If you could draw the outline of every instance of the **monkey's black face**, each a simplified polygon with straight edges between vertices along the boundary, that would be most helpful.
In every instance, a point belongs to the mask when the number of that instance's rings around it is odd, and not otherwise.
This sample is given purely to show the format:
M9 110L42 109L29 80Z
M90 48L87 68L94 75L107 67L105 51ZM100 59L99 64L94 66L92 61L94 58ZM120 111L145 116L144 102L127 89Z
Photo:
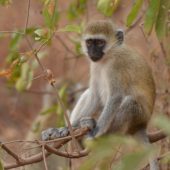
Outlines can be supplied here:
M106 45L106 41L103 39L87 39L86 41L87 51L88 49L88 54L91 59L91 60L95 62L99 60L103 57L104 53L103 51Z

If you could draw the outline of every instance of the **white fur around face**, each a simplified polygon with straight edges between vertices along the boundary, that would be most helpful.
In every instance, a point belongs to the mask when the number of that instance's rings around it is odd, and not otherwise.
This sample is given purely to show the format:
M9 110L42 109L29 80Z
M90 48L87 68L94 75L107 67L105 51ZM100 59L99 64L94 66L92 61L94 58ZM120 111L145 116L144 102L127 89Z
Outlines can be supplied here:
M88 39L102 39L106 40L106 36L105 36L102 34L97 34L93 35L87 34L83 36L83 39L84 41Z
M82 52L87 56L88 56L88 52L85 41L83 40L82 39L81 44Z

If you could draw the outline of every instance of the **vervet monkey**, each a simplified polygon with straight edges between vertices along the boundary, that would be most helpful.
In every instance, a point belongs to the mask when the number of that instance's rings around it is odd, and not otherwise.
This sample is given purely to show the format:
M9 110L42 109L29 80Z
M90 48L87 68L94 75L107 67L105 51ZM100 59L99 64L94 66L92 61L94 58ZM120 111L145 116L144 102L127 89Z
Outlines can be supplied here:
M135 135L141 138L144 142L149 143L149 140L146 133L147 125L152 113L155 99L155 86L150 68L142 57L136 52L132 50L124 44L124 35L122 29L117 29L115 25L109 21L96 21L87 25L82 36L82 47L83 51L89 60L90 62L90 79L89 88L83 93L72 112L70 119L72 126L87 126L91 128L90 136L98 137L108 133L123 132ZM42 139L45 140L52 139L56 137L65 136L69 131L64 128L50 128L42 133ZM150 160L150 170L157 170L159 169L156 161ZM96 113L100 113L96 119L92 116Z

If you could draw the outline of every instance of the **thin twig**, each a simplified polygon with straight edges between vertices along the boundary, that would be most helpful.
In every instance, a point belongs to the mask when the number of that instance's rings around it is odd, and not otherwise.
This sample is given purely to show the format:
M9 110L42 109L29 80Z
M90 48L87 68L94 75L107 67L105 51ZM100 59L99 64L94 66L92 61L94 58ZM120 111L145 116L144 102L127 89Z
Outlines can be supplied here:
M26 140L13 140L15 141L4 142L0 143L3 145L7 145L15 143L37 143L37 141L36 140L32 141Z
M20 162L20 160L21 160L17 154L16 154L10 149L6 146L7 145L2 144L0 146L10 155L18 162Z
M141 25L139 26L142 33L144 37L146 42L147 42L147 45L148 43L149 45L148 40L146 36L142 26L143 26L143 24L139 24Z
M170 155L170 152L168 152L158 157L157 160L159 161ZM144 168L144 169L149 167L149 164L147 164Z
M164 59L168 58L165 56L167 56L166 51L162 42L159 41L160 46Z
M69 111L65 108L65 106L58 93L58 90L56 93L56 97L58 101L59 105L60 105L64 112L65 118L69 128L70 132L73 142L75 148L73 149L76 149L77 152L79 152L79 148L78 143L76 140L75 136L74 136L72 127L69 119L68 114L70 115ZM56 86L54 85L56 84L51 84L54 88L55 89L57 90Z
M42 150L43 160L45 168L45 170L48 170L47 162L46 161L45 151L45 147L46 146L42 145Z
M32 80L35 80L45 76L45 73L44 72L34 77Z
M0 33L13 34L13 33L18 34L24 35L24 33L23 32L13 31L0 31Z
M126 35L127 34L140 23L142 18L143 18L143 15L141 15L136 21L136 22L125 30Z
M56 95L56 93L54 92L49 91L45 91L31 90L26 90L23 92L28 93L40 95L48 94L51 95Z
M66 50L67 51L69 52L76 58L77 55L71 50L59 36L55 35L55 38L59 40L59 41L63 46Z
M44 151L44 153L43 155L42 152L34 155L30 157L26 158L21 158L19 162L12 163L4 166L4 168L5 170L15 168L22 166L39 162L43 160L44 155L47 157L52 153L54 152L50 152ZM50 144L50 148L51 147L54 149L58 149L71 140L72 140L72 137L70 136L62 138L60 138L55 140L47 141L42 141L36 140L37 145L38 143L42 148L43 144L46 149L47 144ZM89 130L88 128L83 128L81 129L75 129L74 132L74 136L77 138L79 138L85 135ZM74 152L69 154L68 157L76 158L80 157L85 156L89 153L88 152L87 150L82 150L84 151L80 151L80 153ZM67 152L60 152L58 150L56 154L66 156L67 154ZM2 148L5 150L6 152L6 148ZM35 142L36 141L33 141L31 142ZM11 155L10 151L9 154Z
M53 147L49 146L50 145L45 145L45 148L48 152L53 153L60 156L68 158L78 158L83 157L88 155L89 151L90 150L84 149L86 150L82 150L78 153L76 152L70 153L62 151L59 151Z
M36 59L40 67L45 74L46 70L40 61L40 60L36 52L37 51L33 49L32 45L27 36L25 37L28 44L30 48L33 52L34 56Z
M26 34L26 31L28 26L29 18L30 8L30 4L31 0L28 0L27 11L27 13L25 25L24 34Z

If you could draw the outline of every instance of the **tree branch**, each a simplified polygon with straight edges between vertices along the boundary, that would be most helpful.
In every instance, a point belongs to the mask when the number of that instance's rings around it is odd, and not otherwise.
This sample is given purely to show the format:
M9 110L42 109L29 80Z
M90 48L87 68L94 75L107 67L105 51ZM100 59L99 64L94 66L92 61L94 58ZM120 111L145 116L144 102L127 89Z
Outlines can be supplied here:
M5 148L3 142L1 145L4 150L10 155L16 159L17 157L19 161L17 161L14 163L9 164L4 166L4 169L6 170L19 167L22 166L39 162L43 160L45 160L45 158L52 154L52 153L57 155L69 158L77 158L85 156L87 156L89 152L90 151L84 150L77 152L70 153L59 151L57 150L60 148L65 144L71 140L72 140L72 138L71 136L67 136L67 137L55 139L55 140L46 141L42 141L36 140L38 141L33 141L35 144L35 142L41 146L42 147L44 147L43 153L41 152L30 157L26 158L18 158L20 157L15 154L15 156L14 157L14 152L8 150L10 149L6 146ZM74 135L76 139L80 138L86 134L89 130L88 128L83 128L79 129L74 129ZM24 142L26 142L25 140Z
M162 131L158 131L153 133L148 134L149 140L152 144L153 143L163 139L167 137L167 135Z

